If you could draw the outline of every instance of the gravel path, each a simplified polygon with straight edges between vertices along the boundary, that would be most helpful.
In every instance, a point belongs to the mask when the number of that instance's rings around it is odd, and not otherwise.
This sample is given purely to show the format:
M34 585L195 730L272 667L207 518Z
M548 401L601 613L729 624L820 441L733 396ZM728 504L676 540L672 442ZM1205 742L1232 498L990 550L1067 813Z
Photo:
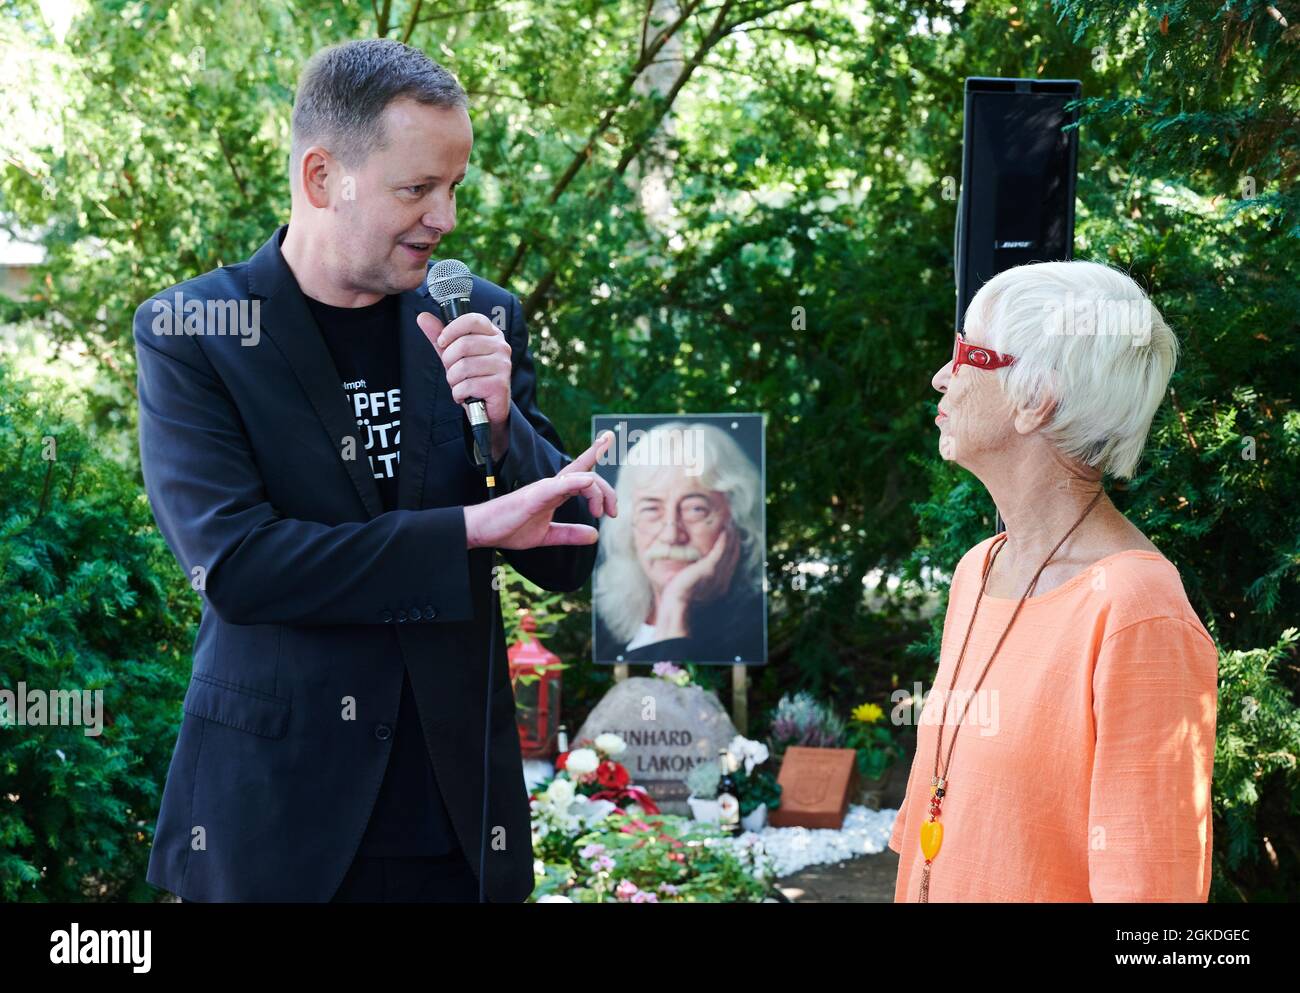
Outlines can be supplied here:
M874 847L868 839L874 836L873 831L885 830L879 852L822 864L813 864L778 878L777 885L788 900L800 903L893 903L899 855L886 847L892 826L892 816L902 804L915 750L915 731L910 728L901 740L906 754L892 767L885 787L879 813L854 806L845 822L847 829L860 824L864 830L849 832ZM805 832L810 835L827 834L832 832ZM787 832L803 829L783 829Z

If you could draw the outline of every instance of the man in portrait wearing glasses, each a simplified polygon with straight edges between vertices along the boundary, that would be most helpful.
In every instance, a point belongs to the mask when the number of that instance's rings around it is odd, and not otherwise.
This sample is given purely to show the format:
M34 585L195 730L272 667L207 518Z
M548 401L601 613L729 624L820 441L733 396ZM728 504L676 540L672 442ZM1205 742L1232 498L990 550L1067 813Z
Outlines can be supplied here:
M600 552L594 576L595 655L601 662L687 661L732 663L766 661L763 583L763 493L758 467L727 432L709 423L673 421L650 428L628 451L614 490L625 511L619 517L606 519L601 531Z

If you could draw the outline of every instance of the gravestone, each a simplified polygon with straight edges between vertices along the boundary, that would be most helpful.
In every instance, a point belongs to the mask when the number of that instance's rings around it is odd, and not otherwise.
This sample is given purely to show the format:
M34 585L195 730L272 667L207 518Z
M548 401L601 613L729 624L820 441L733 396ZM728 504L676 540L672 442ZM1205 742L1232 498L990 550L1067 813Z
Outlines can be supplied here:
M663 813L691 815L686 799L690 792L685 780L692 768L701 763L717 763L719 749L728 745L738 733L716 695L697 686L684 687L653 677L631 677L616 684L594 708L572 742L574 748L581 739L594 739L602 733L616 733L628 747L617 760L627 768L632 784L644 787Z

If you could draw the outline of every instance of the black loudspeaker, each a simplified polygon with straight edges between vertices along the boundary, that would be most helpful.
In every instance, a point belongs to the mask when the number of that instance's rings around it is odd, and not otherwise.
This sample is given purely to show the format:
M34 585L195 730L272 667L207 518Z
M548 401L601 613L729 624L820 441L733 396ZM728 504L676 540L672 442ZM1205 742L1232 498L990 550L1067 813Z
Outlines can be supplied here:
M1078 121L1078 109L1066 110L1066 104L1082 96L1079 80L1040 80L973 77L966 79L962 171L954 250L957 289L955 330L961 330L970 301L985 282L1002 271L1031 262L1071 260L1074 234L1078 128L1061 129ZM999 513L995 533L1005 530Z
M1077 80L1032 80L971 77L966 80L962 172L956 232L955 259L957 287L956 330L960 329L970 300L987 280L1006 269L1032 262L1068 260L1072 257L1077 159L1077 128L1062 132L1063 127L1078 122L1077 110L1066 111L1066 104L1081 97L1081 83Z

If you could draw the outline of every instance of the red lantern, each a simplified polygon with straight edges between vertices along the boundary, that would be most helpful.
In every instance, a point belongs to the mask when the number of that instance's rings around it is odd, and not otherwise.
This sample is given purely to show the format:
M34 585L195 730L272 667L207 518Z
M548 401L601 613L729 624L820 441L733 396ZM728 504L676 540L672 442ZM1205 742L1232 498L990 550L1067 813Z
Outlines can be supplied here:
M508 650L509 671L515 694L517 711L517 723L522 756L526 758L547 758L555 755L561 697L561 674L559 657L545 648L535 636L536 622L527 612L520 622L520 641ZM519 676L537 677L521 682Z

